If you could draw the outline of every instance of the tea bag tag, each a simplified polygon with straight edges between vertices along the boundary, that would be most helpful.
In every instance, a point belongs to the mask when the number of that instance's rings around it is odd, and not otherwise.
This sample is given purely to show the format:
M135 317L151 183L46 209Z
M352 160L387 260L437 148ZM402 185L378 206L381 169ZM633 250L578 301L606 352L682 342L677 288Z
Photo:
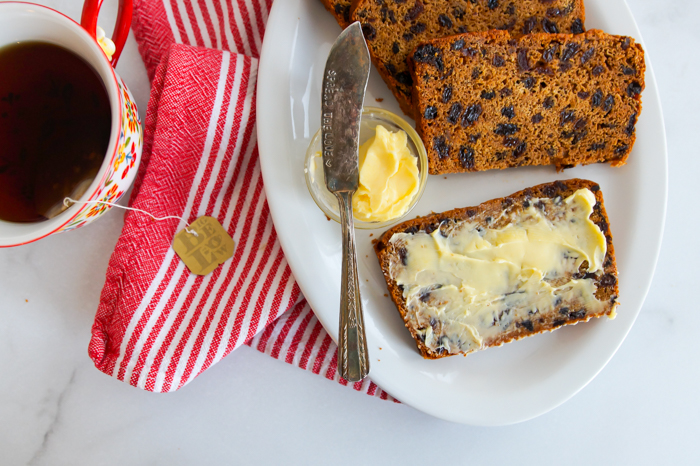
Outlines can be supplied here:
M204 276L210 273L227 260L233 256L235 243L219 222L214 217L204 216L197 219L187 228L177 233L174 238L172 247L191 273Z
M175 235L172 247L191 273L204 276L210 273L221 264L233 256L235 243L219 222L213 217L205 216L198 218L190 225L185 218L175 215L169 215L161 217L157 217L147 211L132 207L127 207L111 202L97 200L81 201L65 197L63 203L66 207L70 207L74 204L97 204L110 206L147 215L154 221L162 221L170 219L177 219L186 223L187 227Z

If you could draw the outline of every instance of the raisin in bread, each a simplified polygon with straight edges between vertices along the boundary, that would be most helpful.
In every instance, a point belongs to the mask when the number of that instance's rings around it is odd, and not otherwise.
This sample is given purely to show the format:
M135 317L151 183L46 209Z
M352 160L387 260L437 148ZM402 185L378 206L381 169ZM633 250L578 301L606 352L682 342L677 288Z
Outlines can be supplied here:
M328 12L332 14L338 23L343 29L351 23L351 0L320 0Z
M403 111L413 117L413 109L411 88L412 80L406 61L407 57L416 46L426 41L460 33L498 29L510 31L513 36L534 32L565 33L583 33L585 16L583 0L523 0L517 1L495 0L360 0L353 5L352 20L361 22L373 62L381 75L397 99Z
M645 61L642 47L629 37L608 35L596 29L577 35L551 34L533 34L514 39L505 31L467 34L434 40L417 47L411 57L418 130L427 149L431 174L499 169L525 165L554 165L559 169L598 162L610 162L613 167L625 164L635 140L635 125L641 110L641 93L644 88Z
M599 186L592 181L573 179L540 185L473 207L463 208L419 218L394 226L373 243L392 299L423 356L430 359L469 353L600 316L614 317L618 294L617 271L611 233Z

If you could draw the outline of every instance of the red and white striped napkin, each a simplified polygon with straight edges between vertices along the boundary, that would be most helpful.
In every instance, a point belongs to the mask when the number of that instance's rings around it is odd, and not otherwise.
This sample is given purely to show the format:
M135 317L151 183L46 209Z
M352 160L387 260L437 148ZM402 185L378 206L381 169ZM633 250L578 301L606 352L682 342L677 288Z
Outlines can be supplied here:
M255 119L255 92L257 61L272 0L135 0L133 30L153 84L145 122L143 158L130 203L156 216L177 215L191 222L204 214L217 218L237 243L233 258L205 277L190 274L171 248L173 236L185 226L183 221L172 220L155 222L143 214L127 212L122 233L111 258L89 346L89 355L100 370L134 386L153 392L176 391L242 344L345 385L350 385L337 375L336 347L302 296L285 259L269 214L258 158ZM355 389L383 399L393 399L368 379L351 385Z

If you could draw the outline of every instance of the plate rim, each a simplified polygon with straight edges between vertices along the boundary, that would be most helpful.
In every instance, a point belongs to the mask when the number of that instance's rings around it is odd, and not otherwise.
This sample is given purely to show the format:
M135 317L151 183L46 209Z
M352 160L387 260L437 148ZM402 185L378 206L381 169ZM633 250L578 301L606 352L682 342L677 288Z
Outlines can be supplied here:
M658 113L654 113L659 119L663 160L664 176L657 181L661 184L662 197L659 230L655 235L656 243L651 259L651 269L645 284L639 292L639 305L624 331L602 364L590 372L584 383L546 409L536 413L503 422L469 418L469 416L451 415L420 405L401 387L397 387L381 373L371 372L370 379L401 401L419 410L436 417L454 422L475 425L507 425L525 421L539 416L559 406L574 396L596 377L613 357L624 341L639 315L652 284L663 241L668 205L668 151L665 125L658 86L649 55L639 28L626 0L618 0L624 7L635 31L634 38L645 48L646 72L646 89L654 92L645 92L645 101L648 105L651 98L658 107ZM267 95L265 91L274 74L270 70L275 69L272 34L265 34L259 64L256 110L258 122L265 121L270 107L267 103ZM257 130L261 169L263 180L274 170L273 157L263 155L272 152L270 139L266 138L268 124L258 123ZM277 21L295 21L285 14L285 9L291 9L293 5L315 0L295 0L297 1L274 2L268 18L268 27L278 25ZM280 225L284 223L281 219L283 207L280 197L271 192L264 183L273 224ZM279 233L278 237L283 253L295 247L291 238ZM337 330L330 329L322 316L315 314L333 340L337 342ZM302 267L290 259L294 254L285 254L292 273ZM296 17L296 34L298 34L300 18ZM303 293L305 286L301 282L297 281ZM314 309L312 299L305 295Z

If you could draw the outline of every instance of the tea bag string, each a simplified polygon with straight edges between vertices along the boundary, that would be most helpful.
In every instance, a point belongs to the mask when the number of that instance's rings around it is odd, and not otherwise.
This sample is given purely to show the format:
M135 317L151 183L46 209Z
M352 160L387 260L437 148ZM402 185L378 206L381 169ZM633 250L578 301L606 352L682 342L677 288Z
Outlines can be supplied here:
M70 207L73 204L102 204L123 209L142 213L150 217L155 221L160 221L170 219L176 219L184 221L186 225L185 231L193 236L198 237L198 233L194 230L190 229L190 223L186 221L183 217L175 216L171 216L157 217L144 210L135 208L122 206L118 204L104 201L77 201L69 197L65 197L63 202L66 207Z

